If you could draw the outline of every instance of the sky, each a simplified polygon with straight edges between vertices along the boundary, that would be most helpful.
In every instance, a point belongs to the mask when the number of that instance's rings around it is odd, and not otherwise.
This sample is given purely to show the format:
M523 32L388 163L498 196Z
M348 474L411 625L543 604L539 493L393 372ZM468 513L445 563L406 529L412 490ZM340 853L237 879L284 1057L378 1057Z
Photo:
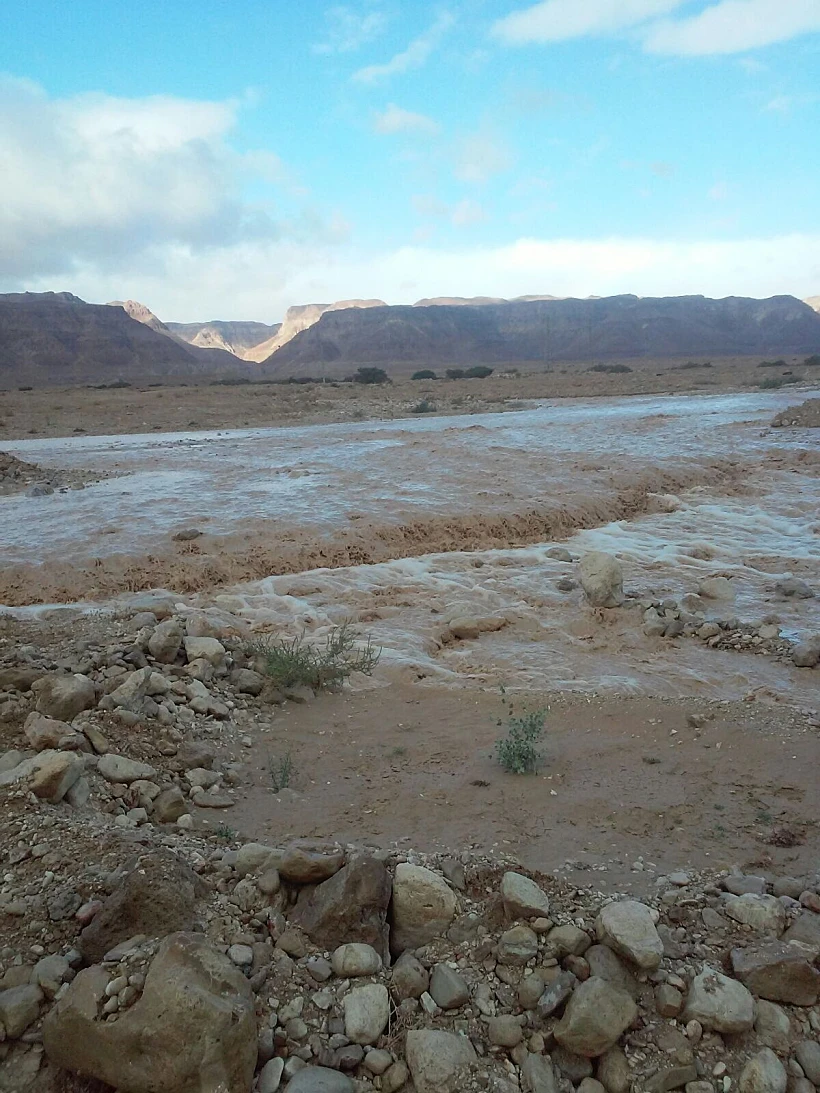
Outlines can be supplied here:
M406 304L426 296L605 295L815 295L820 293L820 0L442 0L352 0L345 4L312 0L71 0L5 4L0 20L0 291L70 291L92 302L138 299L165 320L253 319L278 322L289 305L362 297Z

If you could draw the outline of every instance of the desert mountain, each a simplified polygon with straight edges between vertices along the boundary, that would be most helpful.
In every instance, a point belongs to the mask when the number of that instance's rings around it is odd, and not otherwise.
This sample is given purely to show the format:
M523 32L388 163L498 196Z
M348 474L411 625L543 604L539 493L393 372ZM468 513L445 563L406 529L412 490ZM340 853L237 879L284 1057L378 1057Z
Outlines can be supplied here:
M554 300L560 298L550 295L531 295L516 297L512 299L480 296L476 297L437 297L421 299L414 304L415 307L439 306L478 306L488 304L500 304L514 302L545 300Z
M272 338L279 332L281 324L268 324L251 321L229 321L216 320L202 323L187 323L169 322L166 327L175 335L191 345L209 349L220 349L231 353L240 358L245 359L249 351Z
M820 312L820 296L813 296L805 299L805 303L809 305L814 311Z
M208 353L204 357L176 340L170 333L155 329L152 323L134 319L121 307L88 304L71 293L38 293L0 294L0 388L23 385L51 386L122 381L137 383L153 379L246 371L240 361L225 353Z
M145 304L132 300L112 301L106 306L121 307L130 317L173 340L182 346L207 369L214 371L224 368L230 369L233 362L226 354L236 355L224 344L210 344L196 341L192 342L182 336L172 327L180 324L164 324Z
M606 298L520 301L469 306L399 306L327 311L313 325L297 334L266 363L274 375L342 375L361 364L398 368L422 364L429 367L482 363L493 364L713 354L725 356L817 351L820 347L820 315L792 296L779 296L765 300L731 297L717 301L700 296L648 298L625 295Z
M244 355L246 360L260 362L264 361L299 334L314 325L325 313L350 309L382 308L386 306L382 300L347 300L328 304L309 304L290 307L277 333L266 341L247 351Z

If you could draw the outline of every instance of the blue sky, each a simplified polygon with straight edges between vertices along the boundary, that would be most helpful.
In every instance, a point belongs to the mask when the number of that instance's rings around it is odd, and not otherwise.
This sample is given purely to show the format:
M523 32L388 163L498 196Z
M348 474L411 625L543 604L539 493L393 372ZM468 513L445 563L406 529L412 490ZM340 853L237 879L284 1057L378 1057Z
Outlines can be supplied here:
M31 0L3 12L0 60L0 291L68 289L90 300L136 297L166 319L280 318L288 304L362 297L405 303L428 295L607 294L614 292L814 295L820 288L820 0L465 0L457 2L226 0L117 2Z

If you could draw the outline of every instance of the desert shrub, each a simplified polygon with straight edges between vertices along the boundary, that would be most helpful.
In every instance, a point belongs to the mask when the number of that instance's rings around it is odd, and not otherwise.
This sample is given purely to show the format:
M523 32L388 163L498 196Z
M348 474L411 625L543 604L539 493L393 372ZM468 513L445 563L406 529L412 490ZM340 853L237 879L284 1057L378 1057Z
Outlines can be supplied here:
M281 757L273 757L269 760L268 767L274 793L278 793L289 786L294 774L294 768L291 753L288 753Z
M210 386L234 386L249 385L251 382L250 378L246 377L225 377L211 382Z
M361 384L382 384L390 382L389 377L386 371L377 367L359 367L353 377L353 382Z
M436 405L428 399L423 399L411 408L410 412L414 414L423 414L435 412L437 409Z
M628 366L621 364L614 364L610 365L604 364L597 364L590 367L587 371L599 373L620 374L631 373L633 370Z
M508 701L502 690L502 701L507 713L506 723L507 733L496 742L496 757L503 768L510 773L521 774L535 773L542 759L540 744L544 733L547 710L542 708L524 710L521 714L517 713L512 702ZM502 728L506 721L499 719L498 723Z
M805 366L814 367L820 366L820 354L815 354L806 358L803 362Z
M800 382L801 377L795 376L789 374L782 377L766 377L758 384L758 388L764 390L771 390L778 389L784 386L794 384Z
M778 359L780 360L763 361L759 363L758 368L785 368L787 364L786 360Z
M411 379L416 381L419 380L435 380L438 378L436 373L432 370L428 369L423 369L413 373Z
M449 368L445 370L445 375L448 380L455 380L464 378L466 372L462 369L454 368Z
M277 638L251 646L248 651L263 660L263 671L279 689L283 689L300 685L308 686L318 690L330 688L343 682L354 672L372 673L381 656L381 649L374 646L369 635L363 645L358 645L356 637L348 624L333 628L322 645L315 645L307 641L304 635L290 639Z
M672 370L689 370L705 368L711 368L713 367L711 362L698 362L690 360L682 364L673 367Z
M27 386L20 386L17 391L24 392L33 390L32 386L25 385Z
M473 366L464 371L464 378L477 378L481 379L489 377L493 372L492 368L485 366Z

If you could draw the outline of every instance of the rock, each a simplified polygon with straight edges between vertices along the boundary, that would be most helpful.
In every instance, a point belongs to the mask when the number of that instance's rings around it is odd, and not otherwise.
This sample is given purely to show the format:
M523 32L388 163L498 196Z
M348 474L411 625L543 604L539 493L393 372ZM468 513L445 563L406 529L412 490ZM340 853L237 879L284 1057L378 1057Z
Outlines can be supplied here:
M790 577L775 583L775 593L780 596L787 598L806 599L813 598L814 593L809 585L804 580L794 577Z
M603 608L613 608L621 605L624 601L623 584L623 571L621 565L613 555L598 551L585 553L581 558L579 568L580 582L587 599L592 606Z
M4 1029L6 1038L12 1040L20 1038L26 1030L39 1016L39 1006L44 994L38 985L22 985L0 991L0 1028Z
M98 962L116 945L139 933L160 938L176 931L191 929L194 925L196 901L205 891L203 882L184 862L170 854L146 852L136 862L81 934L79 947L88 963Z
M655 1000L656 1008L659 1014L664 1017L669 1018L677 1017L683 1007L683 997L679 990L669 984L665 983L658 986L655 991Z
M810 948L814 954L815 960L820 953L820 914L806 910L788 927L781 939L786 942L798 941Z
M84 739L82 734L75 732L69 724L32 712L27 717L23 727L24 733L30 745L36 751L76 748Z
M754 994L769 1001L808 1006L816 1003L820 994L820 973L812 965L812 950L797 943L792 944L780 941L756 943L746 948L734 948L731 953L732 968L735 975Z
M148 764L111 753L107 753L99 758L97 768L100 775L109 782L127 784L139 780L153 780L157 774L156 769Z
M519 1019L512 1015L507 1014L488 1018L487 1027L488 1038L491 1044L509 1049L513 1048L523 1040L523 1033Z
M369 944L382 956L387 956L386 921L391 894L391 878L383 863L371 857L358 857L343 867L333 876L310 891L301 892L294 908L290 913L290 921L297 925L319 946L332 949L345 942L357 942Z
M650 1079L644 1083L644 1087L648 1093L668 1093L672 1090L680 1088L690 1082L696 1081L698 1077L697 1067L693 1064L684 1065L660 1069Z
M50 1000L54 998L62 983L69 973L70 966L67 960L59 954L53 954L40 959L35 966L31 975L31 982L39 986L46 998Z
M386 987L381 984L369 984L352 988L343 998L345 1034L354 1044L374 1044L388 1024L389 1016L389 995Z
M406 1037L406 1057L417 1093L457 1093L466 1088L466 1078L470 1068L477 1062L477 1055L470 1041L467 1037L443 1031L410 1029Z
M456 901L454 893L440 876L426 868L401 862L396 868L393 884L391 946L394 953L400 953L406 949L423 946L446 932L455 915Z
M795 666L801 668L815 668L820 662L820 642L815 642L801 642L794 645L791 651L792 660Z
M108 699L117 708L139 716L150 712L156 714L155 707L147 703L150 697L168 692L168 684L164 677L147 666L124 677L117 687L108 693Z
M739 1077L738 1086L740 1093L786 1093L787 1079L787 1073L781 1062L771 1049L767 1047L750 1058L744 1067Z
M592 977L579 985L568 1002L564 1015L553 1031L556 1041L567 1050L587 1058L601 1055L615 1044L624 1031L635 1021L638 1011L634 1000L627 994L614 988L604 980L597 977Z
M521 1067L523 1090L527 1093L558 1093L558 1085L554 1069L551 1060L541 1055L533 1054L528 1055Z
M273 1058L266 1062L259 1073L257 1081L257 1089L258 1093L275 1093L279 1090L284 1069L284 1060L281 1058Z
M482 633L495 632L502 629L508 625L508 620L502 616L484 616L480 617L468 616L461 616L451 620L448 628L451 635L458 640L476 640Z
M620 955L629 960L643 970L652 971L659 966L664 950L649 908L635 901L623 901L610 904L603 908L596 921L597 937Z
M548 917L550 906L548 897L531 879L519 873L508 871L503 874L500 891L505 914L508 919Z
M226 656L226 650L220 641L212 637L185 637L184 646L187 659L190 662L201 659L205 660L216 667L224 663Z
M307 840L298 840L288 845L283 851L278 868L281 877L288 882L298 884L314 884L327 880L340 870L344 864L344 852L336 843L314 842Z
M398 1001L408 998L419 998L428 990L429 982L429 976L426 969L411 951L404 951L393 966L391 978L391 987Z
M590 968L591 975L604 979L617 989L622 990L636 998L639 992L639 985L633 974L614 952L607 945L593 945L586 951L585 956Z
M774 896L764 894L746 893L726 900L723 908L727 916L754 929L779 936L785 928L786 914L783 904Z
M562 971L551 982L547 983L537 1002L538 1013L541 1018L545 1019L562 1010L578 983L576 976L568 971Z
M249 842L240 847L236 854L234 869L239 877L244 877L250 874L262 873L272 868L277 869L283 851L259 843Z
M176 769L187 770L198 768L212 768L215 758L215 750L213 745L204 741L186 740L180 745L176 757Z
M53 673L45 676L33 684L32 688L37 695L36 711L59 721L70 722L80 713L95 706L97 701L96 692L93 682L84 675L66 675Z
M159 1090L172 1090L176 1093L249 1093L257 1057L257 1038L253 996L247 980L226 958L198 936L177 933L165 938L150 966L141 997L113 1023L97 1020L98 1007L104 999L109 973L98 965L79 972L64 996L49 1013L42 1029L46 1056L58 1067L95 1078L125 1093L155 1093Z
M470 997L469 988L463 977L455 970L443 963L434 965L429 985L429 993L440 1008L444 1010L456 1009L467 1003Z
M258 672L248 669L235 669L230 676L230 680L232 684L240 693L255 696L260 695L265 685L265 678Z
M187 801L177 785L165 789L154 799L153 806L152 819L158 823L175 823L180 817L188 812Z
M153 658L160 663L171 664L175 661L182 646L183 638L183 630L177 619L172 617L162 622L155 628L148 641L148 651Z
M599 1058L596 1071L598 1079L604 1086L609 1093L628 1093L631 1087L632 1077L631 1069L624 1053L621 1048L616 1046L608 1050Z
M759 894L766 894L767 884L765 878L759 876L730 874L720 882L720 886L728 892L736 896L748 893Z
M756 1014L754 1028L759 1039L764 1045L784 1054L788 1050L791 1038L791 1025L788 1014L779 1006L765 1000L759 1000L756 1005Z
M290 1080L287 1086L287 1093L354 1093L355 1089L353 1081L345 1075L336 1070L323 1067L307 1066L298 1071Z
M555 926L547 935L547 945L551 952L559 959L569 955L582 956L591 945L591 939L585 931L574 925Z
M755 1010L753 997L744 985L714 970L707 969L695 977L690 987L682 1017L684 1022L696 1020L705 1028L721 1033L732 1034L747 1031L753 1027Z
M30 668L19 666L0 668L0 690L16 690L24 693L31 689L35 682L46 674L43 669Z
M340 946L333 952L331 959L331 965L334 972L337 976L344 978L376 975L382 969L382 961L378 952L370 945L359 943L348 943Z
M528 926L518 925L504 932L499 939L497 949L496 959L501 965L522 966L538 954L538 936Z
M698 584L698 594L704 598L709 599L732 601L735 597L735 589L731 580L725 577L716 576L703 579Z
M820 1043L816 1040L803 1040L794 1046L794 1054L806 1077L814 1086L820 1086Z
M591 1077L584 1077L578 1087L578 1093L606 1093L605 1088L602 1083Z
M34 759L34 767L28 780L32 792L39 798L53 804L58 803L78 780L84 769L84 765L73 753L57 751L43 751Z

